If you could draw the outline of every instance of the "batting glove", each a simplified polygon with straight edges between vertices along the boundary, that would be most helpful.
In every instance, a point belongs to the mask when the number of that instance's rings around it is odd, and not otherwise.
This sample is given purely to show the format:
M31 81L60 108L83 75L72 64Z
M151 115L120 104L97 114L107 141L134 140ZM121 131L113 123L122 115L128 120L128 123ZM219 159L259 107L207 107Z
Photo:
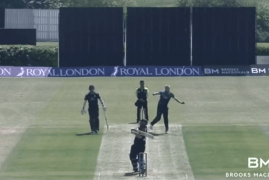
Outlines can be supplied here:
M81 111L82 116L83 115L87 112L83 109Z
M106 111L106 106L103 106L103 110Z

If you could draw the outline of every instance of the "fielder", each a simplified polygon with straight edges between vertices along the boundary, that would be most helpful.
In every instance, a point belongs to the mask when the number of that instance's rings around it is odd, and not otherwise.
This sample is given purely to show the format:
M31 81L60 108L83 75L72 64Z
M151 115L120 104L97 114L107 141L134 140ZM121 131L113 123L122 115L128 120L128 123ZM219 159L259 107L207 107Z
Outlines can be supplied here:
M145 152L146 144L146 137L139 134L137 134L134 140L134 144L131 146L131 150L129 156L133 167L133 171L136 172L138 172L138 157L139 153L143 152L143 153ZM143 119L139 121L139 125L138 130L142 131L147 132L147 120L145 119ZM144 169L143 167L140 168Z
M137 101L135 102L135 106L137 106L137 123L139 123L140 119L140 111L142 107L144 109L145 117L146 120L150 120L148 118L148 104L147 99L149 91L149 90L146 86L145 88L145 84L144 80L141 80L140 83L140 87L136 89L136 93Z
M95 92L95 87L92 85L90 85L89 88L89 93L86 94L84 100L83 107L81 111L82 114L86 113L85 108L87 100L89 105L88 109L89 117L89 122L90 126L91 134L98 134L99 130L99 111L98 100L100 101L104 111L106 111L106 105L105 107L104 102L101 98L99 94Z
M157 114L153 121L150 124L150 129L153 130L153 126L159 121L160 121L162 115L163 115L165 127L165 133L169 134L168 116L168 104L171 98L172 98L177 101L177 102L181 104L186 104L183 102L176 98L172 92L170 92L170 86L168 85L165 86L165 91L162 91L153 93L153 96L158 95L160 95L160 97L157 108Z

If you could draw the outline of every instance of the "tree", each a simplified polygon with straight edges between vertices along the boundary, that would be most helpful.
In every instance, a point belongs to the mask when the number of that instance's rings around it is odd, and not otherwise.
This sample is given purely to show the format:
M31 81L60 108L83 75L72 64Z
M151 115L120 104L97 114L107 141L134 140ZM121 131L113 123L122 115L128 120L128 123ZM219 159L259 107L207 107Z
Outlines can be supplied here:
M1 0L0 5L0 7L6 8L10 8L29 9L48 9L60 0Z
M257 15L256 19L257 27L257 40L260 42L269 42L269 3L268 1L264 1L260 3L258 4L256 4L257 10Z
M240 5L240 2L237 0L179 0L178 5L184 7L188 7L192 6L197 7L236 7Z
M63 5L61 6L76 7L121 7L132 6L136 5L136 0L62 0L61 4Z
M123 7L132 6L136 6L137 2L134 0L103 0L103 4L108 7Z
M0 3L0 7L3 8L25 8L27 7L25 2L23 1L25 0L1 0Z
M48 5L49 3L49 8L52 9L57 9L61 7L69 7L73 5L71 4L78 1L74 0L70 1L72 0L41 0L47 3Z

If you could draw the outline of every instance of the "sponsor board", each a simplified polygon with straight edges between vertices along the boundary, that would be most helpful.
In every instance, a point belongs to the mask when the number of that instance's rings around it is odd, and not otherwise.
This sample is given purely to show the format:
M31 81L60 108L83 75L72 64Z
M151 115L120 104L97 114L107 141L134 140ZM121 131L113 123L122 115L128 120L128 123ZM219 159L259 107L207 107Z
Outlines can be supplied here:
M249 169L253 169L251 171L247 172L248 171L240 172L226 172L225 175L226 178L241 178L245 179L250 178L257 178L255 179L262 178L269 178L269 159L263 159L259 157L248 157L248 162L246 167ZM257 170L255 173L255 169L257 169ZM263 169L263 171L260 170Z
M167 67L157 66L144 66L138 67L118 66L110 67L112 66L104 67L83 67L65 68L43 67L22 67L0 66L0 77L17 77L21 78L28 77L100 77L104 76L105 77L111 76L112 77L121 77L128 76L132 77L139 76L147 76L149 77L154 76L158 77L165 76L203 76L202 67L190 66L171 66Z
M250 67L248 66L204 66L203 71L204 75L207 76L246 76L251 75L250 71Z
M251 65L250 67L250 71L252 76L268 76L269 74L269 65Z

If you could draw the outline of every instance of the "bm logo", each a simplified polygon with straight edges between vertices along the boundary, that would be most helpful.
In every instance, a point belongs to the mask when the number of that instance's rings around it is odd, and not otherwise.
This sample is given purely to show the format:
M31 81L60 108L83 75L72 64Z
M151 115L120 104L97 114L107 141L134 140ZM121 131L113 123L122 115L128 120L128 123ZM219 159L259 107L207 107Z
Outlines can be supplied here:
M269 169L269 159L266 161L265 162L262 158L250 157L248 159L248 168L261 168L265 166L267 166Z
M259 68L251 68L252 73L255 74L266 74L267 73L266 68L261 69Z
M219 69L216 69L204 68L204 73L207 74L219 74Z

